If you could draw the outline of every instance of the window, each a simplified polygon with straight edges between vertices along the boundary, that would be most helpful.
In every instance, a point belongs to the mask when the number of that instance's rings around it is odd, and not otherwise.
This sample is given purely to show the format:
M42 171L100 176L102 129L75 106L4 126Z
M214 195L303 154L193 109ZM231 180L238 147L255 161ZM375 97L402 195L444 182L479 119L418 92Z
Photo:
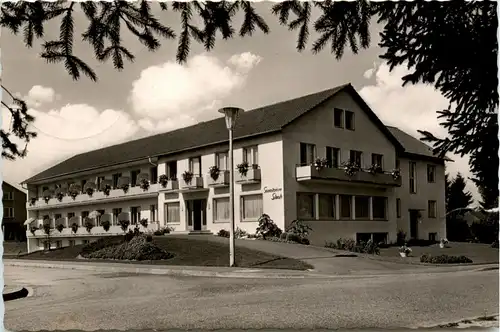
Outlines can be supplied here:
M75 240L69 240L69 246L71 247L75 246Z
M96 187L97 185L97 190L100 190L101 183L105 180L105 177L103 176L99 176L98 178L97 176Z
M137 185L137 178L140 172L140 170L133 170L135 171L131 171L131 186L134 187Z
M355 218L358 219L369 219L369 197L365 196L355 196Z
M351 150L350 153L350 161L353 162L360 167L361 167L362 163L362 152L360 151Z
M228 156L228 152L219 152L221 153L216 153L216 166L221 170L229 170L229 163Z
M87 218L89 215L89 211L84 211L81 213L82 219L83 219Z
M84 189L85 185L87 182L87 180L82 180L81 183L81 187L82 193L84 193Z
M154 205L150 205L150 220L151 222L155 222L156 220L156 214L157 206L153 204Z
M355 129L354 122L354 113L350 111L345 111L345 128L349 130L353 130Z
M262 194L257 194L255 195L251 195L241 196L241 207L242 221L256 221L263 213L263 198Z
M300 164L303 165L310 165L314 162L316 153L316 146L313 144L304 143L300 143Z
M336 217L335 206L335 195L323 194L319 194L319 219L327 218L328 219L335 219Z
M14 200L14 193L10 191L7 191L3 193L3 200L9 201Z
M373 242L376 243L382 243L380 242L387 244L388 233L374 233L372 234Z
M415 194L416 192L416 163L412 161L410 161L409 164L409 187L410 193Z
M113 177L113 188L116 189L117 189L118 185L118 180L121 176L121 173L116 173L118 174L113 174L112 179Z
M400 169L400 160L398 159L396 159L395 167L396 169Z
M152 184L156 184L157 183L158 175L157 167L151 167L150 170L150 180Z
M10 207L4 207L4 218L13 218L14 216L14 208Z
M67 216L68 220L74 217L75 217L75 213L74 212L71 212L67 213Z
M332 147L326 147L326 159L329 167L338 168L339 166L339 159L340 149Z
M121 212L122 214L122 209L120 208L115 208L112 210L113 216L113 224L116 225L118 224L118 216L119 216Z
M213 200L213 204L214 222L229 222L230 216L229 217L230 211L229 197L225 197L223 198L217 198Z
M427 179L428 183L435 183L435 181L436 167L433 165L427 165Z
M383 168L383 155L379 154L376 154L372 153L372 165L377 165Z
M397 198L396 201L397 218L401 218L401 199Z
M169 224L172 223L180 223L180 203L178 202L174 202L172 203L166 203L165 206L165 222Z
M437 206L436 201L430 200L428 202L428 217L431 218L436 218L437 214Z
M83 240L82 243L84 244L88 244L89 242L89 240Z
M166 174L168 178L168 179L172 180L177 179L177 161L171 161L166 163Z
M343 219L349 219L351 218L352 210L352 196L346 195L340 195L340 218Z
M96 218L96 226L100 226L101 224L101 219L104 214L105 214L105 210L97 210L98 214L98 216Z
M56 214L55 213L54 218L56 221L61 218L62 218L62 215L60 214Z
M356 243L364 242L365 243L372 239L372 234L370 233L356 233Z
M258 148L257 146L253 146L251 147L247 147L243 148L243 161L246 162L250 165L255 164L253 165L258 165Z
M315 210L314 198L315 194L301 193L297 193L297 214L299 219L315 219L316 215Z
M385 220L386 219L387 199L386 197L372 197L373 215L373 219L381 219Z
M193 173L196 176L200 176L202 172L201 169L201 157L194 157L189 159L189 171Z
M434 233L429 233L428 236L429 241L436 242L437 240L437 233L433 232Z
M131 224L134 225L138 224L139 221L141 217L141 208L140 206L138 207L131 207Z
M343 116L344 111L341 109L335 108L334 111L334 126L337 128L343 128Z
M57 242L56 240L56 248L62 248L62 241L58 240Z

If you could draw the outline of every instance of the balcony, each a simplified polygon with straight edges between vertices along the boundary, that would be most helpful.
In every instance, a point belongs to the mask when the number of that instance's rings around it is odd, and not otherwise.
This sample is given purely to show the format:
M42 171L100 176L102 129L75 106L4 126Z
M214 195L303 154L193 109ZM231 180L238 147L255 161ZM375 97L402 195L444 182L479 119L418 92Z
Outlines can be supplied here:
M169 179L167 183L161 184L158 185L159 189L159 191L169 191L178 190L179 188L179 181L176 179Z
M247 170L246 174L242 174L241 172L237 171L236 170L235 177L235 182L239 184L251 184L260 183L261 181L261 169L256 167L252 167Z
M216 188L219 187L224 187L229 186L230 180L230 172L227 170L221 170L219 173L218 177L215 179L211 178L213 177L209 175L207 177L207 182L208 186Z
M312 182L329 180L363 184L371 184L383 186L394 186L398 187L401 186L401 177L395 179L390 173L378 173L372 174L362 169L351 176L348 176L343 168L323 168L319 170L312 165L305 166L296 166L296 180L302 182Z
M204 184L203 177L201 176L195 176L190 180L192 181L187 182L184 180L180 180L180 189L183 190L187 190L200 189L204 188Z
M100 191L93 191L90 196L91 191L85 192L81 192L77 195L74 198L68 195L61 195L57 196L50 192L44 192L44 196L47 195L47 201L42 197L35 200L35 199L30 198L26 204L27 210L37 210L50 209L56 207L73 206L91 204L99 202L105 203L125 199L139 199L157 195L160 185L158 184L152 184L145 190L139 186L129 187L125 190L121 188L111 189L110 185L111 181L108 180L101 183Z

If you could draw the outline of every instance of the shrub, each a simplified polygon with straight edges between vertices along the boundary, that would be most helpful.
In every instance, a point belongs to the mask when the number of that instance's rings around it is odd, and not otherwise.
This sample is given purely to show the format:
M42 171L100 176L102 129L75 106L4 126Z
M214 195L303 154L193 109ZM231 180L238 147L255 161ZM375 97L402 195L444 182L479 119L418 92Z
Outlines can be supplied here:
M128 220L121 220L118 222L121 228L124 232L126 232L130 224L130 221Z
M65 227L63 224L58 224L56 227L57 230L61 233L62 231Z
M79 227L77 223L73 223L71 226L71 229L73 233L77 233Z
M439 264L458 264L473 263L473 261L469 258L465 256L453 256L442 254L444 255L433 256L429 254L425 254L420 257L420 262L424 263Z
M246 231L241 229L238 227L235 231L235 238L242 238L247 236L247 232Z
M301 240L301 244L306 245L310 245L310 241L306 238L302 238Z
M194 176L193 172L187 171L186 169L182 175L183 179L186 184L190 185Z
M299 235L292 233L287 233L286 240L290 242L302 243L301 242L301 237Z
M158 182L160 183L163 188L165 188L168 183L168 179L167 175L163 174L164 175L160 175L159 179L158 177Z
M97 241L84 245L80 253L84 258L88 254L107 247L123 243L124 241L124 237L122 236L109 236L98 239Z
M111 224L109 220L105 220L101 222L101 225L106 232L109 231Z
M148 224L148 219L146 218L144 218L140 220L139 223L145 228L147 228Z
M150 185L149 180L145 179L141 179L140 182L140 187L143 191L147 191L149 189Z
M71 196L73 200L76 198L81 191L81 186L77 184L74 183L70 185L69 190L68 189L69 196Z
M375 255L379 255L380 254L380 250L377 243L376 244L373 240L369 240L364 246L364 253Z
M50 233L51 228L49 223L45 223L44 221L42 228L45 234L49 235Z
M249 166L248 162L243 162L239 164L238 163L237 167L239 174L243 175L241 176L246 176L249 169Z
M211 166L209 169L209 174L211 178L215 181L217 180L220 174L220 170L218 166L214 165L216 166Z
M283 232L280 236L280 239L285 240L286 240L286 239L288 235L288 233L287 232Z
M347 239L341 238L334 242L326 242L324 246L333 249L342 250L360 253L373 254L380 255L380 250L378 244L371 240L366 242L362 242L356 243L355 240L347 238Z
M152 242L153 239L151 235L147 234L149 235L146 235L146 241L148 242Z
M87 195L90 197L92 197L92 196L94 192L94 188L90 187L87 187L86 190Z
M471 232L473 237L477 238L479 242L484 243L490 244L497 240L498 240L499 230L498 213L489 213L487 217L479 222L474 222L471 226Z
M282 231L273 221L267 214L263 214L259 219L259 225L256 230L256 234L264 239L268 237L278 237L281 235Z
M130 260L136 260L140 261L147 260L162 260L171 258L173 255L165 251L157 246L152 239L149 241L147 236L143 235L133 237L129 242L125 242L118 244L116 244L99 249L92 252L85 253L81 256L88 258L107 259Z
M298 236L300 239L308 237L309 233L312 229L309 225L303 222L302 220L297 219L292 221L289 228L288 227L287 233L292 233Z
M164 234L169 234L173 229L169 227L165 227L155 231L154 232L153 234L157 236L166 235Z
M405 245L406 241L406 239L407 233L402 230L398 230L397 234L397 238L396 242L398 246L401 246Z
M221 237L226 237L227 239L230 235L230 232L224 229L222 229L216 234Z

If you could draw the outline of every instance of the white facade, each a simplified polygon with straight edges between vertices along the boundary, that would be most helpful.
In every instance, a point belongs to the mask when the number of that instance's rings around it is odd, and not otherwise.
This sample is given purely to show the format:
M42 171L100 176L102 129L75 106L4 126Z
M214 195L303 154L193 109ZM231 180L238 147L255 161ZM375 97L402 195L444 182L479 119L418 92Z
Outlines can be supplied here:
M437 200L438 215L444 210L444 167L437 167L435 188L417 181L417 194L408 194L406 161L400 160L402 178L394 179L390 173L395 168L398 157L396 147L349 94L341 92L330 100L287 125L281 132L234 141L234 166L246 161L252 166L244 177L235 169L235 226L250 233L255 233L258 218L265 212L283 230L296 218L309 222L313 230L310 236L311 243L321 245L326 241L335 241L341 237L371 237L394 242L398 229L409 230L409 220L397 214L397 201L401 200L401 209L414 209L429 200ZM53 245L65 246L107 235L123 233L117 222L123 218L131 221L130 229L141 219L148 218L148 230L170 227L176 232L206 231L216 233L221 229L229 230L229 182L226 143L150 159L95 169L28 184L28 218L33 218L32 226L41 226L43 220L49 219L53 227L60 222L66 227L60 232L54 229L51 233ZM338 159L338 165L355 155L350 151L359 151L362 171L348 178L342 168L326 168L318 172L311 164L316 157ZM83 184L82 180L99 185L91 197L83 190L74 198L65 195L60 202L53 194L57 184L67 188L69 183ZM427 239L427 233L437 233L438 238L445 233L440 221L428 220L426 212L419 221L425 225L418 228L418 237ZM99 220L94 220L95 226L88 232L84 226L84 219L91 211L98 211L113 224L108 232L99 226ZM41 250L46 236L41 229L35 231L34 236L28 228L28 251ZM146 174L151 184L147 191L133 184L132 172ZM106 180L115 188L120 181L130 183L130 189L125 193L121 188L112 189L107 196L98 187ZM374 158L382 158L382 168L385 173L372 175L366 172ZM219 177L215 181L209 176L210 167L215 165L220 169ZM181 175L188 170L194 174L193 180L188 186ZM335 118L335 108L342 109L341 128ZM163 174L172 179L165 186L157 181ZM53 197L45 202L43 195L48 188ZM75 234L70 228L75 222L80 226ZM116 180L121 173L122 180Z

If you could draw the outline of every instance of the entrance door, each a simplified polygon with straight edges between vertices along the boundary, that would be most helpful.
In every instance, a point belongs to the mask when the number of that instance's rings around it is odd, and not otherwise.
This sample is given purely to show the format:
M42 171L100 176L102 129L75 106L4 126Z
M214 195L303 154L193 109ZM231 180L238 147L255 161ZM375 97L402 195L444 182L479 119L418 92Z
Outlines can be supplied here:
M197 199L195 200L191 200L187 201L188 222L188 226L189 230L197 231L206 230L206 199Z
M411 210L409 211L410 217L410 238L413 239L417 239L418 237L418 229L419 215L419 211L417 210Z

